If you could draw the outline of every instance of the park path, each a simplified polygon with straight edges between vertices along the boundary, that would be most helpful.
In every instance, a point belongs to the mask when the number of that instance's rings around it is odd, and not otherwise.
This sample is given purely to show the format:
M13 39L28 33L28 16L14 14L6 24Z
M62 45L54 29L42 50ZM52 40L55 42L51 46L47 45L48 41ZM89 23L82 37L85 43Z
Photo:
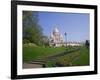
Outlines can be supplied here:
M38 64L34 63L36 64L30 63L23 63L23 68L26 68L24 69L29 68L38 68L42 67L42 64Z

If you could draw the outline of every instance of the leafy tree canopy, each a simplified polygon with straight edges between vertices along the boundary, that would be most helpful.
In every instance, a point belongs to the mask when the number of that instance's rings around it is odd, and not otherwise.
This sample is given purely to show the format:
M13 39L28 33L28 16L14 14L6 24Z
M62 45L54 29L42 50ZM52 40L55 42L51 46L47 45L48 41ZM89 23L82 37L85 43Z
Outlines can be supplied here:
M23 11L23 40L27 40L29 41L27 42L36 43L34 44L40 45L41 43L41 39L43 35L42 31L42 27L39 25L38 12L28 11ZM23 41L25 42L27 41Z

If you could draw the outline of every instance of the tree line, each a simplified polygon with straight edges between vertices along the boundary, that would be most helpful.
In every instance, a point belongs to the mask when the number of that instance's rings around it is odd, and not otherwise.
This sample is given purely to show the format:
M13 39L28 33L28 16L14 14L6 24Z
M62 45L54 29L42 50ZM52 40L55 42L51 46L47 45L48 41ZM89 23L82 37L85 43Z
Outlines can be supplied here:
M39 23L39 19L38 12L34 11L23 11L23 41L24 45L26 43L33 43L37 45L44 45L42 44L46 45L48 43L48 39L46 35L45 37L43 34L43 30L40 24Z

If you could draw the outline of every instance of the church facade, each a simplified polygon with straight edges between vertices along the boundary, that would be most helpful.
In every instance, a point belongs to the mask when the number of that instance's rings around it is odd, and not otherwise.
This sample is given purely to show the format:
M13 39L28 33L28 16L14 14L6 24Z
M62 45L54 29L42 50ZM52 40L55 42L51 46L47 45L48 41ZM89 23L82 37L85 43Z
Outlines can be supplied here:
M66 40L62 37L64 36L62 35L57 27L55 27L52 32L50 36L49 43L49 45L55 47L68 46L80 46L82 44L78 42L70 42L64 41Z
M52 46L59 47L64 45L62 44L64 41L64 39L62 35L59 31L57 27L55 28L54 29L50 36L50 46Z

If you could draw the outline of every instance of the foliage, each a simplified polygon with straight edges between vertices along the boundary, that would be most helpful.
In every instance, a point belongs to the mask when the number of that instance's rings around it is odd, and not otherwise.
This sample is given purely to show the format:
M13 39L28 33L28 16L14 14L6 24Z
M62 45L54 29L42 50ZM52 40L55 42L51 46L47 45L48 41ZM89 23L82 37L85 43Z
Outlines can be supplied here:
M24 39L23 42L23 44L29 43L31 42L27 39Z
M90 43L89 45L89 40L86 40L85 45L88 49L89 47Z
M25 47L37 47L37 45L33 43L26 43L22 45Z
M34 43L38 45L40 45L41 41L40 43L43 33L42 35L42 29L40 25L39 26L38 12L28 11L23 11L23 40L26 40L24 42L30 41L28 42Z
M46 36L42 36L42 42L41 40L42 44L46 47L47 46L49 46L49 38Z

